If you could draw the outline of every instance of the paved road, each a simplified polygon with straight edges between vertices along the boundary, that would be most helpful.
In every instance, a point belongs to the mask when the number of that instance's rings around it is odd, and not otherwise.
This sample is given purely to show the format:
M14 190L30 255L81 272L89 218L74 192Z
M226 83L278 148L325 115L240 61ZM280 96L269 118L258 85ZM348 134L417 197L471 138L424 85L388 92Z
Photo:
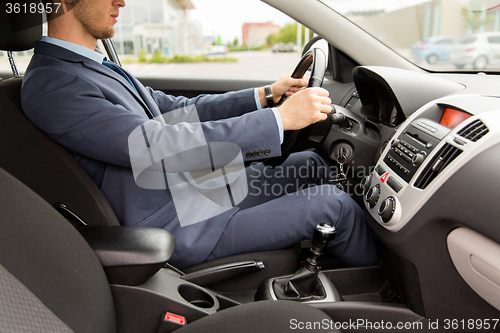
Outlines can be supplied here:
M236 58L238 62L229 62L219 63L215 62L201 63L150 64L125 64L124 67L136 76L142 76L146 75L158 77L170 76L209 77L249 78L277 79L294 68L300 58L300 53L283 53L275 54L271 52L261 51L263 52L230 52L225 57Z
M292 71L300 58L300 53L273 53L269 51L263 51L259 52L232 52L227 54L226 57L236 58L238 62L215 63L217 62L199 63L152 64L137 63L131 64L124 64L124 67L136 76L147 76L160 77L177 76L200 77L252 78L265 79L276 79L288 72ZM0 57L0 72L10 72L10 67L8 61L5 57ZM22 74L29 61L28 57L23 58L16 58L16 62Z

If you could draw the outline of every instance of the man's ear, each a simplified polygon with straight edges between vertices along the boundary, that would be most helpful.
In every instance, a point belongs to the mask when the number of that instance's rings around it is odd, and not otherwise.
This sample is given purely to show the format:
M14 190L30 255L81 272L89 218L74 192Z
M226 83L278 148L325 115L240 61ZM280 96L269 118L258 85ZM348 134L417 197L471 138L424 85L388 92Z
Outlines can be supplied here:
M79 0L61 0L61 2L65 8L65 12L67 12L74 8L75 7Z
M46 17L48 21L50 21L59 17L67 12L66 7L65 3L64 5L64 0L42 0L45 6L46 10ZM71 0L69 1L73 1L75 0Z

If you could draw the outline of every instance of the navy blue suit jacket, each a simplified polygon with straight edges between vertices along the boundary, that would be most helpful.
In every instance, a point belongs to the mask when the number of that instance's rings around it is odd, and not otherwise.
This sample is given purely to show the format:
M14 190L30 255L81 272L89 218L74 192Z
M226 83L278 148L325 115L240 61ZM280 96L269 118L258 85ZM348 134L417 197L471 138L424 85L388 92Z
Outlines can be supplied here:
M171 262L182 268L204 261L213 249L230 218L239 208L233 208L222 214L202 222L184 227L180 226L169 189L163 190L148 190L136 185L132 172L127 140L132 130L147 122L153 122L152 118L187 105L196 105L207 142L230 142L239 146L245 160L253 160L252 152L266 150L271 152L269 157L278 156L280 152L280 140L275 117L269 108L257 111L253 88L219 95L202 95L192 99L171 96L144 86L127 72L137 91L120 75L95 61L55 45L37 41L33 57L24 77L21 98L23 110L30 119L53 139L67 149L94 181L107 198L121 223L126 226L141 226L165 228L176 234L176 250ZM151 127L158 141L172 142L172 135L186 135L178 132L190 132L180 124L175 126L159 123ZM171 145L163 144L162 149L168 150ZM186 171L195 166L186 165Z

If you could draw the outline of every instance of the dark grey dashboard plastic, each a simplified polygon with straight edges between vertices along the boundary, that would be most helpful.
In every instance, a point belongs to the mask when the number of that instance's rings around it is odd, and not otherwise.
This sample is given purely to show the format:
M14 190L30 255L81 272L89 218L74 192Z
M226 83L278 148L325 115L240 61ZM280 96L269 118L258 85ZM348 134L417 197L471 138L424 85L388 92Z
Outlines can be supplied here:
M399 112L404 113L404 118L408 117L426 103L433 100L459 91L465 88L463 84L427 74L418 72L414 72L395 68L374 66L361 66L354 68L353 73L354 81L358 91L363 107L363 113L370 118L381 120L377 112L381 112L384 106L379 104L383 98L387 104L389 98ZM378 96L383 92L386 96ZM392 110L388 110L384 112L389 112Z

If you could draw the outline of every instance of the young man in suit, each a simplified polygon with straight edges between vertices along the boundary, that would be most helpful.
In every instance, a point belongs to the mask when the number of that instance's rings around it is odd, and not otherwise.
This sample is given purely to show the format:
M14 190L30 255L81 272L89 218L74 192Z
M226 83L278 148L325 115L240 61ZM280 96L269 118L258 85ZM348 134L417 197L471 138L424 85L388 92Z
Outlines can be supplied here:
M199 139L209 145L224 141L240 148L244 161L252 162L264 157L279 156L284 131L301 129L313 123L325 120L331 109L327 90L320 88L303 89L307 81L284 76L271 85L272 101L267 98L263 87L216 95L203 95L192 99L171 96L144 86L130 74L103 61L103 55L95 51L97 39L112 38L120 9L125 6L125 0L61 0L65 14L49 16L48 33L35 47L34 55L24 77L21 96L23 109L29 118L52 138L67 149L103 192L123 225L157 227L168 229L176 235L176 249L170 262L180 268L192 266L201 262L235 254L284 248L311 236L316 225L322 222L333 224L337 230L337 238L327 247L342 261L351 266L376 264L378 260L370 230L366 223L363 210L345 193L328 183L334 176L324 161L315 154L307 152L292 154L281 167L270 169L258 164L246 170L249 182L247 199L220 213L189 225L182 225L177 210L181 203L174 203L171 186L154 190L138 186L134 175L128 138L138 128L144 130L148 148L154 147L161 156L169 156L178 151L178 145L186 144L196 148ZM172 124L161 120L163 115L169 115L173 110L195 106L199 122L196 130L191 123L183 122ZM196 171L196 165L181 159L182 172ZM270 108L266 105L279 101L283 94L291 97L277 108ZM173 167L163 160L164 170ZM202 136L190 135L201 129Z

